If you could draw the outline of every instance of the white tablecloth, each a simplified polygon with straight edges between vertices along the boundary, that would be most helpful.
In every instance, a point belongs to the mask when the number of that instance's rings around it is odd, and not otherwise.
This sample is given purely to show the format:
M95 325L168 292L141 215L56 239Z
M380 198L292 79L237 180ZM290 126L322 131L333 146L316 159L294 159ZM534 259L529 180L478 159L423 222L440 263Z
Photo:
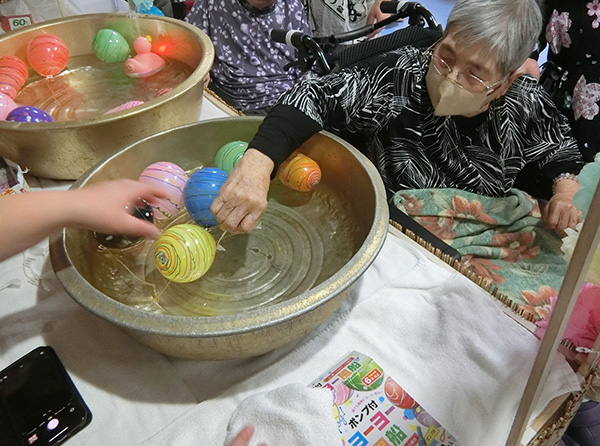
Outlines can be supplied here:
M357 350L372 357L465 446L501 445L509 429L539 343L533 335L502 312L492 297L464 277L433 262L411 243L389 234L381 253L373 264L357 282L349 298L333 316L315 331L299 341L257 358L219 362L195 361L169 358L139 344L115 326L87 312L68 296L54 275L49 260L47 243L42 243L0 264L0 369L40 345L50 345L56 350L93 413L92 423L68 443L90 446L149 445L220 445L225 438L229 419L239 403L250 395L292 384L308 384L350 350ZM558 354L541 404L560 394L578 389L577 377ZM33 189L66 188L70 183L31 179ZM219 117L224 114L209 104L204 110L205 117Z

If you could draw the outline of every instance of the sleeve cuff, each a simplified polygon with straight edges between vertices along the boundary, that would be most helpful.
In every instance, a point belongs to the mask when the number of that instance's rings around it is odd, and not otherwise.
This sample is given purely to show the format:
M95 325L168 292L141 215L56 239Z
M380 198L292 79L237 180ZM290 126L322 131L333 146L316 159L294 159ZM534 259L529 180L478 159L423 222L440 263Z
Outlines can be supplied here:
M286 105L276 105L265 118L254 137L250 142L248 147L259 151L272 159L275 164L271 177L274 178L281 163L287 159L292 152L300 146L315 133L319 132L322 128L318 123L294 107Z

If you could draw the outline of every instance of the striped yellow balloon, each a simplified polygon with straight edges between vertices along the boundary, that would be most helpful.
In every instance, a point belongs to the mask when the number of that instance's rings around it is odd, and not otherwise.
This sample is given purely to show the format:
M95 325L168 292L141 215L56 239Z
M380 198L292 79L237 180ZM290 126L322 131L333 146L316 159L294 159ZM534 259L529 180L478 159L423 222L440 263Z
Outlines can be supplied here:
M210 269L214 261L216 250L216 244L212 235L202 227L192 224L178 224L165 231L157 241L154 252L155 264L160 273L169 280L180 283L187 283L199 279Z
M278 179L287 186L297 191L305 192L310 191L321 181L321 170L318 164L312 159L304 154L298 153L290 159L285 161L281 166L278 172Z

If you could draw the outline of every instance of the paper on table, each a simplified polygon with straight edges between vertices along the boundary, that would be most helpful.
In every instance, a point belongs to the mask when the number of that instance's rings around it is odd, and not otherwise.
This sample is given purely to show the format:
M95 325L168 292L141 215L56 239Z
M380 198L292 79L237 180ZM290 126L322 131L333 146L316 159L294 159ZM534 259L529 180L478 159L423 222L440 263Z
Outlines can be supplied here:
M237 369L227 391L215 398L205 401L145 444L150 445L191 445L200 433L207 443L218 444L224 441L227 424L237 405L248 396L293 383L308 385L311 378L329 366L332 360L351 350L358 350L378 359L379 364L393 376L415 400L427 408L430 414L457 438L461 446L500 445L505 442L539 345L538 339L502 312L489 294L460 274L435 265L413 246L394 237L388 237L379 256L359 280L348 299L333 317L295 346L258 358L235 362ZM563 358L557 356L537 412L554 397L580 388L577 378ZM211 375L203 374L189 363L174 361L175 366L191 388L219 386L219 381L227 382L231 363L207 365ZM245 377L249 378L238 384L231 384Z

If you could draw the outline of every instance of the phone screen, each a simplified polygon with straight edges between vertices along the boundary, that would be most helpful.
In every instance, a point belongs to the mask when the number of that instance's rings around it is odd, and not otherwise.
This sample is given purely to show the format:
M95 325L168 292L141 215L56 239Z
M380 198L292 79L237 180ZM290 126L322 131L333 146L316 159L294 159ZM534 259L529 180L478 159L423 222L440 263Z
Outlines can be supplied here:
M37 348L12 364L0 373L0 425L4 426L0 435L0 444L35 445L39 446L60 444L91 422L91 413L53 349L47 346ZM8 444L7 438L13 438Z

